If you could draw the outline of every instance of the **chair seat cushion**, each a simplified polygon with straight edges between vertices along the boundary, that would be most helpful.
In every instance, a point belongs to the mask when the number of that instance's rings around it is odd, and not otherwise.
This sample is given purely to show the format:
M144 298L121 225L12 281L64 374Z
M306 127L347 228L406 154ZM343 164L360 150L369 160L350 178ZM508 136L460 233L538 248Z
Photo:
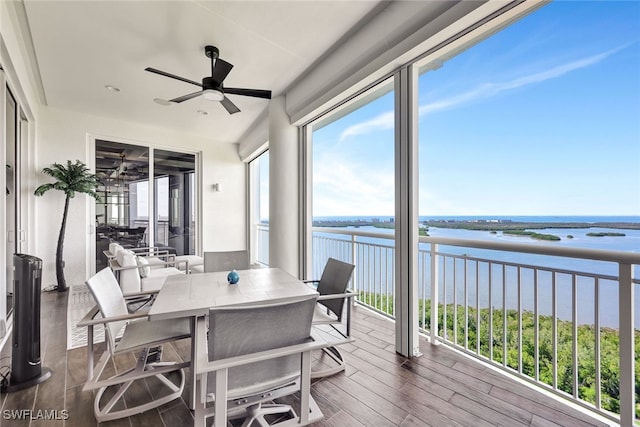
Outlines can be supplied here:
M195 255L181 255L175 256L175 260L178 264L177 267L181 269L185 267L185 261L187 261L190 269L194 266L199 266L204 264L204 260L202 257Z
M165 282L168 277L174 275L183 275L183 272L173 267L166 268L157 268L151 269L149 276L140 279L141 283L141 291L144 292L153 291L161 289Z
M128 351L140 347L140 343L144 343L144 347L170 340L185 338L190 337L190 328L189 319L184 318L182 319L171 319L156 321L140 320L129 323L126 328L121 340L116 344L116 353Z
M153 256L148 256L146 257L145 257L150 267L154 269L163 268L166 266L166 260L165 259Z

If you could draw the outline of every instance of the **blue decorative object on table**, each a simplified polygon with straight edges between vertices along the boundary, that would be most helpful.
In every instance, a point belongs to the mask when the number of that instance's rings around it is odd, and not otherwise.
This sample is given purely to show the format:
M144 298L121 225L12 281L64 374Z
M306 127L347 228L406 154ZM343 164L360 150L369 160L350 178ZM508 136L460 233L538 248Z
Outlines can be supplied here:
M238 272L237 274L236 270L232 270L234 271L229 272L227 277L228 283L232 285L238 283L240 278Z

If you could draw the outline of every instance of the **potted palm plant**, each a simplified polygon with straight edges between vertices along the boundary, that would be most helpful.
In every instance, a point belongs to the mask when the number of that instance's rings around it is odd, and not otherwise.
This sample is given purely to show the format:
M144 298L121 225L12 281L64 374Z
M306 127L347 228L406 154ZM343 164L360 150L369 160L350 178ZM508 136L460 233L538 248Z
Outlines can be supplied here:
M41 196L47 191L53 189L65 192L65 202L63 216L57 244L55 265L56 269L57 290L64 293L67 289L63 268L64 268L63 253L64 239L70 199L74 197L76 193L83 193L88 195L100 202L100 198L96 191L99 184L97 176L91 173L87 166L82 162L78 160L74 163L68 160L66 165L55 163L48 167L43 168L42 172L54 178L56 182L41 185L33 192L37 196Z

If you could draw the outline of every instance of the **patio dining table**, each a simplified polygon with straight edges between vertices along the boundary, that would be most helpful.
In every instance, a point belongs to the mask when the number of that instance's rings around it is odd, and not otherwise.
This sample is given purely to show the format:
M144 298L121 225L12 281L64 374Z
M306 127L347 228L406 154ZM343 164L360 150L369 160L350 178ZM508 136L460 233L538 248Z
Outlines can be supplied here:
M148 314L151 321L165 319L190 318L192 331L191 350L191 366L192 386L190 407L194 408L197 378L193 363L196 358L196 338L195 330L198 319L207 315L210 308L226 306L281 301L307 295L317 294L316 291L285 271L277 268L265 268L259 269L241 270L237 272L240 278L239 283L231 285L227 282L227 272L220 272L169 276L158 294Z

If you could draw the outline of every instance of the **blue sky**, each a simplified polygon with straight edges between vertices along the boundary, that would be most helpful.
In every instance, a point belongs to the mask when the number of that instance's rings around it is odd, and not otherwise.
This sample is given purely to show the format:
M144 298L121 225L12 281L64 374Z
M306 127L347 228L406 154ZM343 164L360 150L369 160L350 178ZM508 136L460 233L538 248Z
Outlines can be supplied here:
M439 69L422 74L419 81L420 215L640 215L640 25L640 2L560 1L548 5L446 62ZM393 92L387 94L313 133L314 216L372 215L393 216Z

